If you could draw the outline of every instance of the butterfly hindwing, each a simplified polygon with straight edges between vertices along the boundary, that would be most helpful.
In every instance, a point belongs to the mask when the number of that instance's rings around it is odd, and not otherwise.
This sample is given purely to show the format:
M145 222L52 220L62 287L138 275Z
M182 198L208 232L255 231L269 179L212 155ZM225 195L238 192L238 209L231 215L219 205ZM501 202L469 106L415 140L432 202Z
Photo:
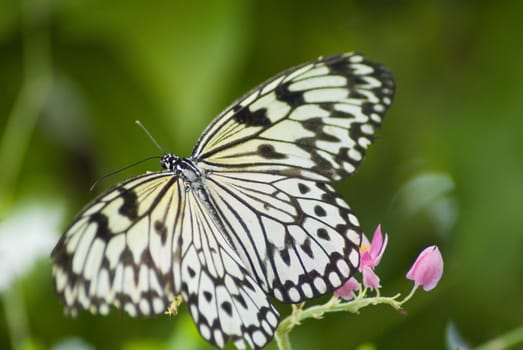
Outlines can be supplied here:
M212 198L224 225L229 240L264 290L283 302L297 303L323 295L337 288L355 272L359 264L360 227L357 220L346 203L331 186L323 182L267 174L234 172L214 172L207 178L207 185Z
M394 86L391 74L382 66L367 60L358 54L351 53L320 58L310 63L295 67L276 76L252 90L218 116L202 135L193 152L193 158L199 162L199 166L212 170L223 168L287 174L294 174L324 181L337 181L352 174L362 160L368 146L373 140L376 129L380 127L384 115L392 101Z
M184 217L177 228L183 238L180 249L181 270L175 273L181 279L181 293L201 335L210 342L222 348L230 337L238 348L245 348L245 343L255 349L262 347L271 339L278 322L279 315L267 298L266 294L249 274L243 263L225 237L214 219L208 213L203 203L191 192L187 192L183 206Z

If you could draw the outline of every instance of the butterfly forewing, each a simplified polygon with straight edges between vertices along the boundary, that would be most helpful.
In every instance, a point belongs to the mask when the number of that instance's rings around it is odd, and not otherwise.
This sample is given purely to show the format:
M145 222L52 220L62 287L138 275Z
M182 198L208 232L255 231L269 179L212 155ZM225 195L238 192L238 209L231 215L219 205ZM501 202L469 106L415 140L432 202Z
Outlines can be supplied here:
M209 169L232 168L244 171L253 170L272 173L291 174L326 181L339 180L353 173L363 158L367 147L373 140L376 129L380 126L384 115L391 103L394 91L394 84L390 73L383 67L367 60L360 55L351 53L321 58L308 64L293 68L273 78L254 89L230 107L215 120L202 135L194 150L193 158L199 161L200 167Z
M172 273L173 267L177 262L173 261L173 230L180 218L179 208L180 187L179 180L165 174L156 173L141 176L127 181L93 201L77 218L62 237L52 252L53 268L58 293L62 298L68 311L74 314L80 309L86 309L96 313L108 313L110 305L118 306L132 315L146 315L163 313L175 295L175 289Z
M87 309L94 313L106 314L112 304L135 316L144 316L163 313L176 295L181 295L186 302L190 313L203 337L219 347L223 347L228 340L232 338L238 348L244 348L246 344L253 348L258 348L264 345L272 338L279 316L262 289L249 274L241 261L201 202L192 192L188 191L180 178L167 173L156 173L139 177L122 184L99 198L89 205L66 232L52 253L57 291L64 301L68 311L74 314L80 309Z
M358 268L361 231L357 220L346 202L332 187L330 183L351 175L356 169L391 103L394 87L392 77L386 69L356 54L349 53L322 58L287 70L255 88L219 115L202 134L190 158L183 159L168 153L162 159L163 171L150 173L130 179L99 196L80 213L52 251L53 271L57 291L69 312L75 314L82 308L105 315L113 305L135 316L162 314L177 296L182 297L202 337L221 349L231 340L238 348L261 348L271 340L278 324L279 315L267 297L272 296L281 302L296 303L330 293L350 277Z

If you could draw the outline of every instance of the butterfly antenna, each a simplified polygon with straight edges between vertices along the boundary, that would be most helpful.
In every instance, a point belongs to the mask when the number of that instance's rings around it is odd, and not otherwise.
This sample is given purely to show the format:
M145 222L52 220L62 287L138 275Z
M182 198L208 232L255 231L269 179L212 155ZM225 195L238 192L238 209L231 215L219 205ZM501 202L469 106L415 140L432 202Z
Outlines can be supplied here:
M106 179L106 178L124 171L130 168L138 165L147 161L154 159L159 159L162 157L158 156L153 156L146 158L126 166L122 168L104 175L94 182L92 186L90 187L89 191L93 191L96 186L103 180Z
M138 126L142 128L142 129L146 134L149 138L162 153L162 154L166 154L166 153L156 140L154 138L151 134L138 119L135 122Z

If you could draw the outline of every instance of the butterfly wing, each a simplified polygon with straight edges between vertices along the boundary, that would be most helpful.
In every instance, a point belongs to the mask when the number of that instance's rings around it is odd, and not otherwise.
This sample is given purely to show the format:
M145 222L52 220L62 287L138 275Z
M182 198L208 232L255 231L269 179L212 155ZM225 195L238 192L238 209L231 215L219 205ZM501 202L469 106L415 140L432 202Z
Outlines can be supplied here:
M357 270L359 262L360 228L357 220L346 203L328 183L273 174L232 172L217 172L209 175L206 182L210 194L230 241L245 264L265 291L283 302L296 303L323 295L336 289Z
M238 256L205 206L192 191L187 191L184 206L184 218L177 227L183 238L180 251L183 252L181 258L182 263L179 275L181 279L181 293L202 336L215 345L222 349L228 338L232 339L237 348L245 349L245 342L253 349L261 348L272 338L280 316L269 301L267 295L251 276Z
M253 348L262 347L272 338L279 316L262 289L249 274L237 255L193 192L186 190L184 182L169 172L147 174L130 180L109 191L87 206L62 237L52 252L53 270L57 291L69 312L75 314L81 309L86 309L94 313L108 314L111 304L124 310L132 316L145 316L164 313L177 294L182 296L203 338L221 348L231 338L238 348L245 348L246 343Z
M193 158L206 173L206 183L229 240L260 285L280 301L295 303L329 293L338 287L356 271L359 264L360 227L357 220L346 203L328 183L351 175L361 161L392 100L394 84L390 73L382 66L367 60L360 55L351 53L327 57L287 70L257 87L240 99L214 120L201 137L194 150Z
M121 184L96 199L83 210L61 238L52 252L53 272L57 291L69 313L76 314L81 308L96 313L108 314L111 305L121 308L133 316L158 314L164 312L179 290L173 278L173 268L180 264L174 260L173 249L175 242L172 229L181 218L180 208L178 202L181 195L179 181L174 177L159 173L155 173L137 177Z
M367 60L358 54L349 53L321 58L309 63L287 70L257 87L236 102L215 119L202 135L193 152L193 158L203 168L211 170L231 169L288 175L326 181L340 180L352 174L364 157L367 147L373 140L375 131L381 124L384 115L391 103L394 91L394 84L391 74L382 66Z

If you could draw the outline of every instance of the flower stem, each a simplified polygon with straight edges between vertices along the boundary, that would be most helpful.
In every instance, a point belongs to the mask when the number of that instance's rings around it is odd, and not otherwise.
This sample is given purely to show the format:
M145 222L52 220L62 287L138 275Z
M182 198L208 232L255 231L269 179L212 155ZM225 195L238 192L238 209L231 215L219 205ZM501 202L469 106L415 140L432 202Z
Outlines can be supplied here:
M279 350L292 350L292 348L289 337L289 332L278 332L278 330L275 334L275 339Z
M400 303L400 305L401 305L411 299L412 297L415 293L418 287L419 286L415 284L414 286L409 293Z
M291 346L289 338L289 334L295 326L299 325L303 321L310 318L321 319L327 313L344 311L358 314L359 310L370 305L385 304L390 306L399 311L402 310L401 306L406 300L398 301L400 294L390 297L375 296L373 297L365 297L365 292L363 291L354 300L343 302L337 297L333 297L324 304L320 305L315 305L307 308L303 308L304 304L293 305L293 310L291 314L280 322L280 324L275 333L275 339L279 350L291 350Z

